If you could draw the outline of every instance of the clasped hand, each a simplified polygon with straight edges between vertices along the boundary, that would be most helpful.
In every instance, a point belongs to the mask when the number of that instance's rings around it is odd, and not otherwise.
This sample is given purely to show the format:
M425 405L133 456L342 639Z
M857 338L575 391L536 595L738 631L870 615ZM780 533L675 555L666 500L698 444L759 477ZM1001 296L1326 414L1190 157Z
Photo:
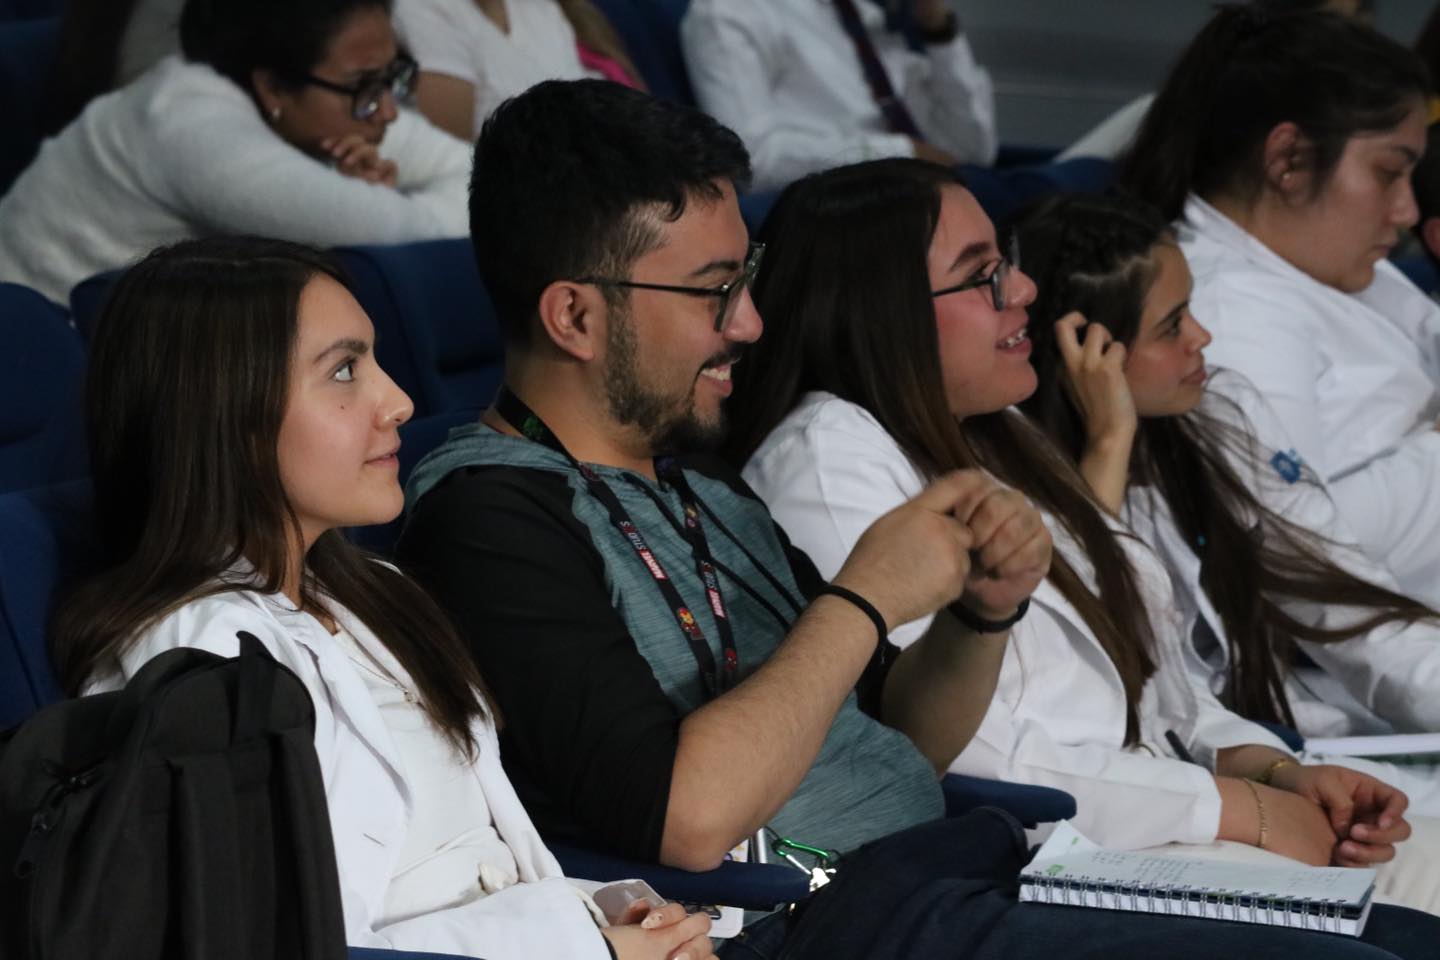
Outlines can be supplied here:
M933 612L959 597L976 613L990 620L1008 617L1048 573L1052 548L1050 535L1038 510L1022 495L977 469L955 471L934 481L915 498L877 519L860 539L836 580L874 602L892 628Z
M1391 861L1395 854L1395 845L1410 837L1412 827L1404 817L1409 800L1404 792L1364 773L1336 765L1297 765L1280 768L1272 779L1273 786L1308 800L1324 811L1332 834L1329 861L1339 866L1363 867Z

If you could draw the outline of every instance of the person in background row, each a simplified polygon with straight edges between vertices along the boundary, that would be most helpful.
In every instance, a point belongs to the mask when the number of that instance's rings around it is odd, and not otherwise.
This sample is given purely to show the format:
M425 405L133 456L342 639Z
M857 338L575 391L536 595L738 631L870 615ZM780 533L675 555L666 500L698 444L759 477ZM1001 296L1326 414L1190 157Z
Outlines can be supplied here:
M1403 591L1435 608L1440 601L1440 309L1386 259L1418 216L1410 178L1427 145L1429 78L1415 54L1372 30L1331 14L1267 12L1263 7L1223 7L1192 43L1169 77L1118 174L1123 185L1176 223L1181 247L1194 278L1192 307L1212 331L1209 361L1242 374L1259 391L1230 397L1251 417L1265 446L1305 463L1325 482L1342 518L1372 558L1388 567ZM1250 396L1262 396L1275 418L1255 414Z
M338 527L385 522L399 514L403 500L397 474L398 427L410 417L411 403L374 361L372 324L343 285L335 263L316 251L278 241L216 237L157 250L119 280L96 332L87 387L87 413L102 554L99 571L76 587L52 624L52 657L70 693L115 690L157 654L182 646L235 657L238 631L250 632L305 685L315 707L315 743L325 787L340 882L346 942L356 946L451 953L497 960L666 960L707 958L709 918L671 906L603 930L594 903L563 878L500 767L494 704L455 630L425 592L395 570L349 545Z
M405 242L464 234L467 146L398 104L413 88L416 66L396 45L386 0L190 0L180 24L184 58L168 56L131 85L96 99L58 136L44 143L36 158L0 201L0 280L19 282L63 303L74 284L97 273L126 265L158 244L221 232L253 233L321 245Z
M595 72L634 87L642 85L618 35L590 0L395 0L396 30L422 67L417 106L434 123L465 141L473 141L484 120L502 101L545 79L578 79Z
M740 134L752 156L756 190L778 189L796 178L834 165L876 157L917 156L943 163L992 164L998 149L993 88L989 73L976 63L958 15L941 0L693 0L682 22L681 37L698 105Z

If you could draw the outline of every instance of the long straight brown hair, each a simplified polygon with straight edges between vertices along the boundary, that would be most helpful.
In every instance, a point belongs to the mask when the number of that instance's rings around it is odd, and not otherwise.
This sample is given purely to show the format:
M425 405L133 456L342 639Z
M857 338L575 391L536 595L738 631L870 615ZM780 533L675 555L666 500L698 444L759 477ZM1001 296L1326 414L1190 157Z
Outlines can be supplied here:
M1152 484L1165 501L1187 543L1202 561L1201 585L1221 618L1230 654L1225 703L1249 719L1295 725L1283 680L1297 640L1327 643L1349 640L1390 622L1410 623L1438 615L1418 602L1350 574L1328 558L1335 545L1266 508L1230 465L1237 458L1260 465L1259 446L1242 413L1233 405L1222 419L1196 411L1183 416L1141 419L1131 466L1131 482ZM1054 332L1054 322L1074 309L1107 329L1118 343L1132 344L1138 334L1142 312L1157 271L1154 256L1157 245L1175 243L1172 230L1156 211L1135 199L1075 196L1048 199L1022 219L1016 230L1041 294L1030 308L1033 361L1040 381L1036 393L1020 405L1077 464L1085 449L1085 421L1064 386L1065 375ZM1344 628L1322 629L1287 613L1282 601L1358 607L1369 613Z
M94 335L86 391L86 413L101 550L100 573L82 581L58 607L51 635L51 656L63 684L73 695L109 660L125 651L145 628L189 601L233 590L280 591L300 529L282 484L276 446L287 403L301 292L318 275L345 282L337 265L315 250L286 242L246 238L213 238L157 249L117 282ZM363 620L410 674L432 719L461 750L473 752L472 719L492 708L482 680L459 635L429 596L414 582L349 544L338 530L320 536L307 553L301 579L302 608L319 612L336 602ZM226 582L221 575L243 559L255 570L245 583Z
M1139 737L1138 704L1145 683L1155 670L1151 626L1129 561L1074 466L1022 417L1005 411L957 420L948 409L939 357L938 335L926 264L929 247L939 218L943 187L960 185L954 174L944 167L906 158L867 162L812 175L786 189L760 233L768 251L753 292L766 326L765 336L736 368L737 386L731 404L733 427L726 452L733 464L742 464L809 391L827 391L868 410L925 476L933 478L950 470L979 467L1035 499L1077 539L1094 567L1097 593L1057 551L1048 578L1084 618L1117 668L1126 692L1126 743Z

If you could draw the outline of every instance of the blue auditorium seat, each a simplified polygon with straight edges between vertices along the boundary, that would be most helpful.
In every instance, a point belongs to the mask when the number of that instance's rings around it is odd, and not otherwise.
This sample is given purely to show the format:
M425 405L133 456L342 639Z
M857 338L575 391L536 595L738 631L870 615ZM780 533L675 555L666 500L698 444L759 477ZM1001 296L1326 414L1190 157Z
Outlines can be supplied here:
M58 17L63 14L65 5L64 0L0 0L0 22L16 20L27 20Z
M0 495L0 730L15 725L41 707L61 699L62 692L54 676L46 647L46 627L59 585L81 571L83 565L96 554L89 481L75 481L67 484Z
M0 282L0 362L0 492L36 487L86 475L86 460L80 406L85 363L84 346L64 310L28 288Z
M468 239L460 238L391 246L364 246L340 248L335 251L349 275L353 292L375 326L377 359L390 376L411 396L417 418L454 410L489 406L501 382L504 346L491 302L480 280Z
M111 270L86 279L72 288L69 299L72 319L76 328L87 343L92 339L95 326L98 321L111 288L124 270Z
M0 117L4 118L4 135L0 137L0 195L4 194L33 158L43 138L41 118L46 101L46 84L52 67L59 35L59 18L9 20L0 15Z

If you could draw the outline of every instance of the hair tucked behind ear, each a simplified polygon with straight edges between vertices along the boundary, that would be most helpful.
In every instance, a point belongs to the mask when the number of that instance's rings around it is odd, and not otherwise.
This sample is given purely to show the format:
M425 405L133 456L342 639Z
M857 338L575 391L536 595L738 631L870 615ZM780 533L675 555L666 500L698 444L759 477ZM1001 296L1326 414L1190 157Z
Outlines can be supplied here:
M956 420L947 407L926 261L945 188L961 186L949 169L916 160L896 159L853 165L808 177L785 190L762 230L768 254L755 283L754 298L767 326L765 336L735 369L737 382L730 410L734 430L726 452L732 462L740 466L809 391L824 390L870 411L921 473L932 478L950 470L980 467L1031 497L1075 536L1093 568L1096 591L1057 550L1048 577L1091 627L1121 676L1127 699L1126 743L1134 743L1139 736L1138 705L1145 682L1154 671L1150 622L1127 557L1074 467L1022 418L1006 411Z
M1134 142L1118 165L1117 181L1156 207L1170 221L1180 216L1188 193L1208 199L1231 194L1248 203L1262 184L1262 151L1269 133L1282 123L1293 122L1312 146L1305 160L1317 191L1329 177L1349 138L1361 133L1393 129L1429 94L1430 82L1424 66L1413 53L1373 30L1333 13L1300 11L1264 1L1222 5L1181 56L1150 108Z
M102 553L99 574L82 582L58 608L52 627L52 658L64 686L73 695L154 622L194 599L234 590L280 591L300 527L283 489L277 453L302 290L317 276L343 282L338 266L327 256L292 243L244 238L211 238L155 251L118 280L94 335L86 391L87 424ZM431 599L413 582L355 548L333 529L319 537L306 555L301 587L303 608L323 611L333 601L357 615L393 653L416 683L428 714L460 749L474 748L469 722L489 705L483 683L460 637ZM226 573L243 561L254 573L238 579Z
M1252 719L1293 725L1294 719L1284 688L1285 669L1297 640L1326 643L1352 639L1389 622L1407 623L1437 615L1417 602L1349 574L1328 558L1333 545L1263 506L1231 464L1247 462L1263 473L1267 468L1244 415L1228 400L1212 395L1209 402L1226 404L1224 417L1202 414L1141 419L1131 466L1131 483L1153 485L1167 505L1182 535L1202 562L1201 585L1221 618L1231 656L1225 701L1235 710ZM1030 333L1040 386L1021 406L1077 464L1085 450L1085 421L1065 388L1065 371L1054 334L1055 321L1075 309L1104 326L1118 342L1133 345L1155 272L1156 246L1175 243L1171 229L1156 211L1133 199L1074 196L1048 199L1023 218L1016 228L1029 269L1043 292L1030 309ZM1344 628L1320 629L1287 612L1286 601L1353 607L1368 611Z

